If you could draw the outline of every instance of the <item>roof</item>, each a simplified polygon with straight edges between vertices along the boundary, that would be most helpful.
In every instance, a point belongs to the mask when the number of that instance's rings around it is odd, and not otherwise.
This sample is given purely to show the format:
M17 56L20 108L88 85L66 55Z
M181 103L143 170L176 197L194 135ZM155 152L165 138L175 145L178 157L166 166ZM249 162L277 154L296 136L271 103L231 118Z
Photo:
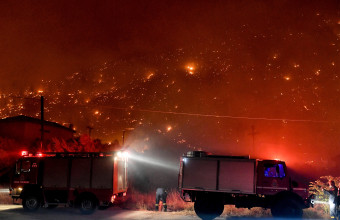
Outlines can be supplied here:
M39 124L41 124L41 119L27 116L23 115L18 115L20 116L9 117L1 119L0 118L0 123L7 122L29 122ZM70 131L75 132L73 129L66 127L55 122L52 122L44 120L44 125L46 125L60 128L65 129Z

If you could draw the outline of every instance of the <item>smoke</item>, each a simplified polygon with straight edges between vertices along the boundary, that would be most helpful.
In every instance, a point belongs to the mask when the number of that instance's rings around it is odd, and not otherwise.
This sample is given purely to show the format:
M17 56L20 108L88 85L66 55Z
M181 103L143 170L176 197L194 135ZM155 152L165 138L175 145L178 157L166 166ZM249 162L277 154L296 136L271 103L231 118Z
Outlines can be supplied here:
M339 154L340 132L337 121L340 102L333 97L338 91L338 14L338 3L334 1L206 1L103 1L99 2L85 1L80 4L67 0L34 2L30 1L20 2L5 0L0 3L0 27L2 31L0 38L0 63L1 89L7 88L20 96L35 93L37 87L43 85L48 105L47 117L54 121L72 121L83 134L90 123L95 128L92 135L104 141L112 141L112 133L120 131L127 126L144 126L144 134L135 139L137 143L130 143L131 148L146 158L151 158L175 166L180 155L191 146L204 150L223 154L242 155L268 159L278 158L291 163L310 164L310 170L321 169L332 173L338 166L337 159L332 157ZM204 118L157 114L110 110L105 105L127 108L136 108L204 114L275 118L310 119L331 121L326 124L279 122L253 120ZM36 106L26 106L22 111L10 102L2 104L2 116L26 112L29 116L36 114ZM152 171L159 176L171 171L160 166L130 161L136 164L137 174ZM189 76L183 67L188 63L195 63L195 74ZM162 127L172 124L174 136L170 133L164 138ZM144 74L154 70L154 76L148 80ZM92 114L99 105L103 114ZM252 125L256 130L254 137L250 134ZM146 165L146 171L138 168ZM171 180L178 178L171 174Z
M190 149L180 144L176 144L165 136L156 132L149 131L145 133L137 130L127 139L127 143L129 154L129 163L128 167L130 187L142 192L147 192L154 191L156 188L161 187L169 189L176 189L178 181L179 164L180 158L184 153ZM149 138L146 138L146 133Z

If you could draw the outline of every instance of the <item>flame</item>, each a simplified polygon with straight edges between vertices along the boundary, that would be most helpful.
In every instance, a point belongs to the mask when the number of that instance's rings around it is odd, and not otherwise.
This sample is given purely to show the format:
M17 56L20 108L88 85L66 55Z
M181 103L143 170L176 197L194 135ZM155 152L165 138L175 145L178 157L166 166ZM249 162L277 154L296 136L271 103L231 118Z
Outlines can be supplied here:
M190 64L189 63L186 67L187 72L191 75L194 75L194 71L195 69L194 65Z
M148 74L146 78L148 80L150 80L155 74L152 72L148 73Z

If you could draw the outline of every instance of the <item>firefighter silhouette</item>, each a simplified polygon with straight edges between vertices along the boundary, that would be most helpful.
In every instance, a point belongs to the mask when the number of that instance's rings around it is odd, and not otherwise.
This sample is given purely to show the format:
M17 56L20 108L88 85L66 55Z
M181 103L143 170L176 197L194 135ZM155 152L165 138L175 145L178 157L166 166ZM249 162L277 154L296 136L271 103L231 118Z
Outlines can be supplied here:
M329 198L330 214L331 218L336 218L337 216L337 205L338 207L337 200L338 188L335 186L335 182L333 181L329 181L329 188L328 190L324 189L324 193L325 191L327 195L328 193Z
M162 201L165 213L167 210L167 206L166 202L167 194L166 190L163 188L157 188L156 193L156 199L155 210L158 211L159 209L159 202Z

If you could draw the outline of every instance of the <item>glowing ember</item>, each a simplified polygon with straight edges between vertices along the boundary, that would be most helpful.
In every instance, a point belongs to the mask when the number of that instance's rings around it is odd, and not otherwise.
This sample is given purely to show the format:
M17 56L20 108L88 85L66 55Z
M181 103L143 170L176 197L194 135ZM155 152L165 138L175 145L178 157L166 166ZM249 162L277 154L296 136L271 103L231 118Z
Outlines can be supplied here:
M194 67L193 65L187 65L186 67L187 73L190 73L188 74L193 75L194 73L195 68Z
M149 73L146 78L148 80L150 80L154 75L154 73Z
M167 128L167 132L170 132L172 130L172 126L168 126Z
M291 78L290 76L284 76L284 79L288 81L292 79Z

